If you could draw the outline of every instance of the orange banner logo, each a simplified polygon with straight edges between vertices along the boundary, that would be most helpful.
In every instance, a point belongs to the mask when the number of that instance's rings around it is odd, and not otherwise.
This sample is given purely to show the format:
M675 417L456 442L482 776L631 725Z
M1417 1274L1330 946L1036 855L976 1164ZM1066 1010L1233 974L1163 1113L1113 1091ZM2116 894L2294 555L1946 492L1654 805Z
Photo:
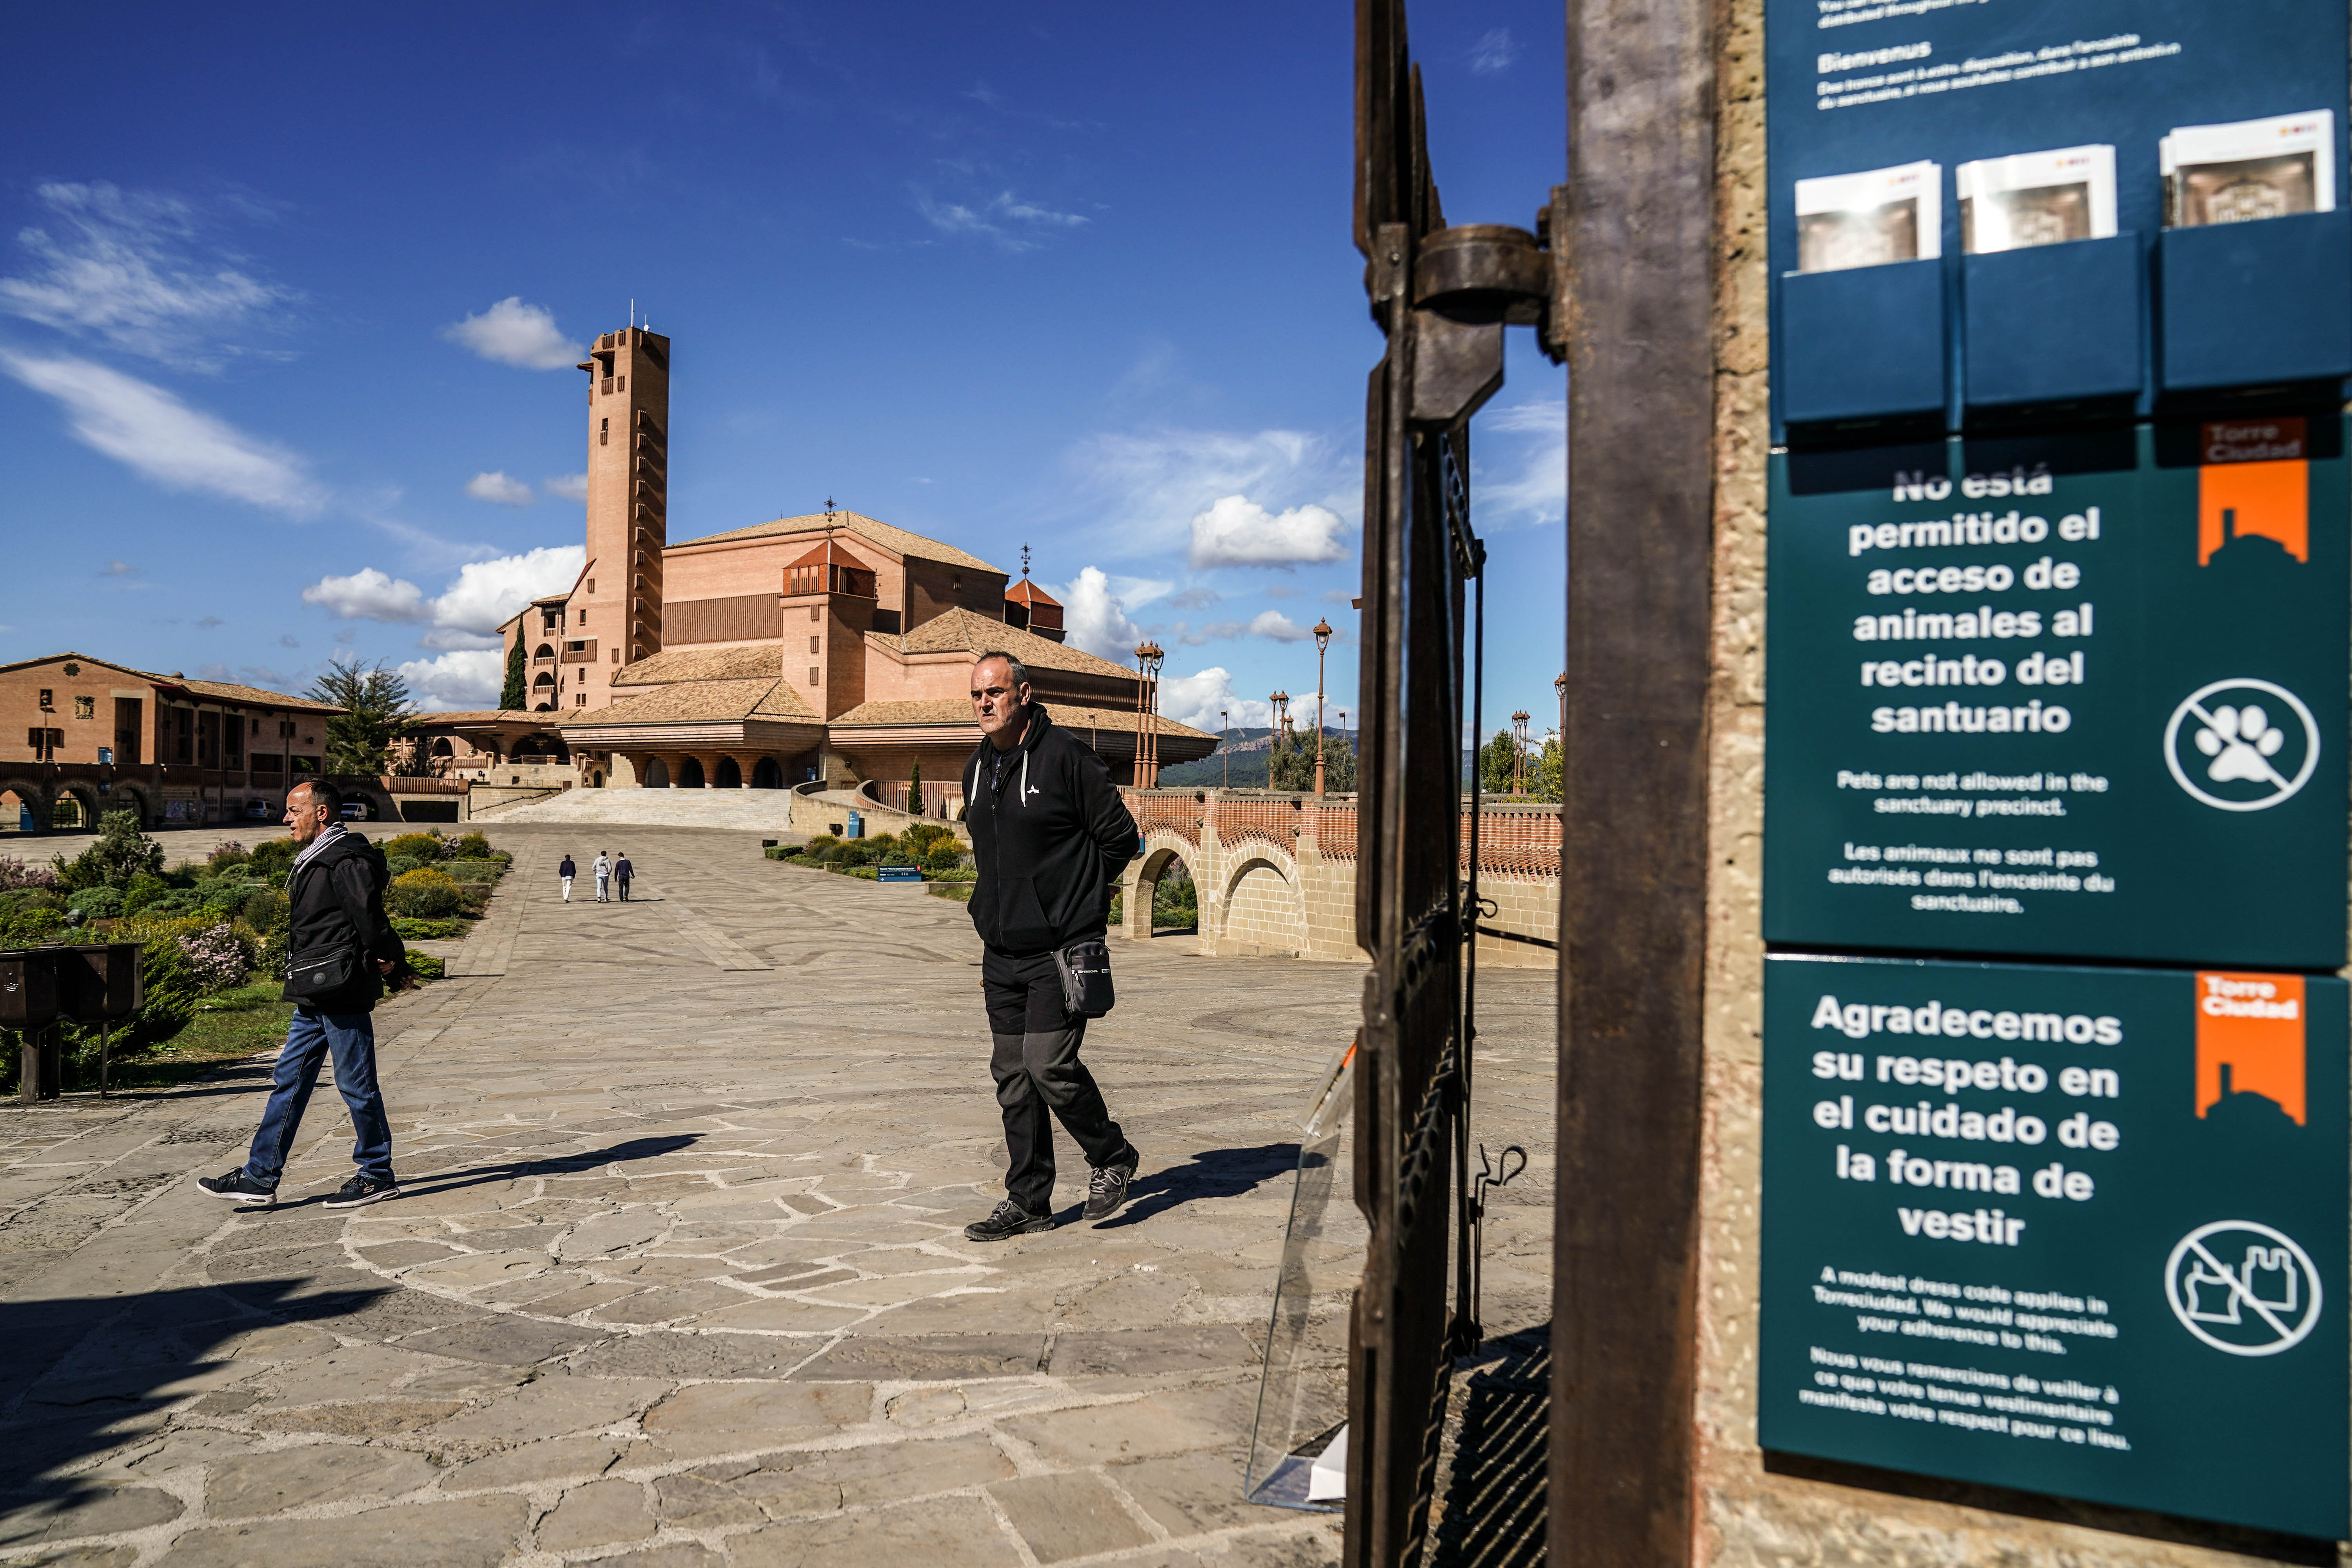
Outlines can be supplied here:
M2298 1124L2305 1124L2305 983L2301 975L2200 972L2196 976L2196 1110L2200 1119L2233 1093L2253 1093L2270 1100Z

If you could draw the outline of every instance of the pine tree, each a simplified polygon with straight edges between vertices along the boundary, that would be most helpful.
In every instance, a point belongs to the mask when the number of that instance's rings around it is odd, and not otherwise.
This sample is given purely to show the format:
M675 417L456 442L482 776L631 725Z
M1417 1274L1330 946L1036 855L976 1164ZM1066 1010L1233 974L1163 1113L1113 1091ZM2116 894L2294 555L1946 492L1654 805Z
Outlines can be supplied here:
M922 788L922 776L919 756L911 764L908 791L907 809L911 815L921 816L925 814Z
M499 700L499 709L509 711L524 710L527 707L526 684L526 657L523 638L519 629L508 659L503 687Z
M313 700L331 703L345 710L328 719L326 772L331 774L369 776L385 773L391 743L416 717L404 679L380 663L369 667L337 658L306 694Z

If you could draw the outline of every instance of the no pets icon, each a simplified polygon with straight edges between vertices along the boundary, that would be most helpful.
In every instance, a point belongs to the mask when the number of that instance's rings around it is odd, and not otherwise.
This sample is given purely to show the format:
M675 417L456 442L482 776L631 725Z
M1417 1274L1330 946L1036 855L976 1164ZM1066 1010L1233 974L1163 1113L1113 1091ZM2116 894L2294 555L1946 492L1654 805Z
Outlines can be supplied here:
M2196 799L2218 809L2237 812L2260 811L2290 799L2307 783L2316 767L2320 748L2316 722L2304 701L2284 688L2265 680L2245 678L2215 681L2196 690L2175 709L2164 734L2166 765L2179 786Z

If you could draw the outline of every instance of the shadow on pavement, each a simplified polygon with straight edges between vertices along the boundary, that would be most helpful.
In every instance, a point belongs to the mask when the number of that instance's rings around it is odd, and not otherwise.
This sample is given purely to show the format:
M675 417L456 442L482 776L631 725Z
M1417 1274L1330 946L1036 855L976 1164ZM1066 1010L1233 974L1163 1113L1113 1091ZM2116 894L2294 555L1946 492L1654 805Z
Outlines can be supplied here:
M231 1338L279 1324L331 1321L359 1311L394 1289L381 1284L324 1289L313 1279L276 1279L109 1297L0 1302L0 1552L37 1544L58 1515L96 1507L110 1510L105 1531L133 1529L178 1517L180 1503L162 1490L123 1483L135 1478L61 1478L57 1472L162 1426L165 1407L192 1394L236 1383L243 1368L262 1366L215 1353Z
M453 1191L474 1185L538 1175L573 1174L603 1165L652 1158L675 1152L697 1143L701 1134L676 1134L632 1140L580 1154L515 1160L491 1165L467 1166L436 1171L423 1176L404 1177L401 1183L403 1196L417 1196ZM290 1204L279 1206L289 1208L303 1205Z
M1142 1174L1132 1183L1127 1209L1096 1228L1113 1229L1141 1223L1188 1202L1207 1198L1240 1196L1266 1182L1297 1172L1300 1147L1293 1142L1244 1148L1213 1150L1197 1152L1189 1163Z

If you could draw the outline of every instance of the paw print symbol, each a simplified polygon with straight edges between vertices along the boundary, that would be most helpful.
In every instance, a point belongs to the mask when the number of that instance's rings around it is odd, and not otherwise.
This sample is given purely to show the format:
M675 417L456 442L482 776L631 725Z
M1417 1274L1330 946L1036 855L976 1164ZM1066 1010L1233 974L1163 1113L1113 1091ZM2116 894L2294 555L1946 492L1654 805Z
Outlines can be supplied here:
M2193 743L2206 755L2215 759L2207 771L2210 778L2217 782L2242 781L2273 783L2284 788L2285 784L2267 760L2276 755L2285 742L2284 731L2272 724L2260 704L2249 703L2240 709L2220 704L2210 710L2209 722L2193 732Z

